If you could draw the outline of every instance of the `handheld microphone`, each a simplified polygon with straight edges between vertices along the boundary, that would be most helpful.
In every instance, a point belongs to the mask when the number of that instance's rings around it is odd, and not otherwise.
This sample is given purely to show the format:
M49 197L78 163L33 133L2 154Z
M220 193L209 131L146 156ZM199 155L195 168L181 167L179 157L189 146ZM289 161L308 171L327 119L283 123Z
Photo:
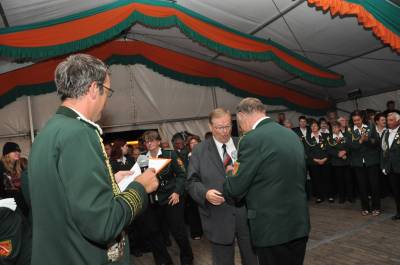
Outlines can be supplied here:
M139 155L138 159L137 157L137 162L140 168L142 173L148 168L149 164L149 158L147 156L143 155Z

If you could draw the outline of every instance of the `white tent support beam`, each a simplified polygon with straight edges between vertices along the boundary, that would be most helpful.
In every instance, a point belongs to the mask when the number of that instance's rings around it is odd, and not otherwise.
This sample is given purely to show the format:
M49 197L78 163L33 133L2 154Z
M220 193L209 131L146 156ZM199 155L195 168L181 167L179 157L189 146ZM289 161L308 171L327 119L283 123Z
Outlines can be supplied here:
M29 133L20 133L18 134L14 134L4 135L0 135L0 139L12 138L23 137L29 136Z
M328 69L335 66L348 62L359 58L374 52L378 51L387 47L385 44L384 46L380 46L371 50L350 57L339 61L331 64L327 66L324 67ZM300 77L295 77L288 79L282 82L285 83L298 79Z
M210 88L212 89L212 96L214 110L216 108L218 108L218 104L216 92L216 88L214 87Z
M31 140L32 144L34 140L35 135L34 137L34 134L33 122L32 109L31 100L31 96L27 96L28 110L29 124Z

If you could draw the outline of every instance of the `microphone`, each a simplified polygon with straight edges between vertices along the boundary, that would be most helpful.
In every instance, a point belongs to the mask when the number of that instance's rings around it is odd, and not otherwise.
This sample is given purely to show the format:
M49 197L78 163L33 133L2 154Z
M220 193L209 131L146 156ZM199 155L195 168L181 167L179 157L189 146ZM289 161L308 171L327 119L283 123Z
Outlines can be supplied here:
M139 155L137 159L138 166L140 167L142 173L148 168L149 164L149 158L147 156L143 155Z

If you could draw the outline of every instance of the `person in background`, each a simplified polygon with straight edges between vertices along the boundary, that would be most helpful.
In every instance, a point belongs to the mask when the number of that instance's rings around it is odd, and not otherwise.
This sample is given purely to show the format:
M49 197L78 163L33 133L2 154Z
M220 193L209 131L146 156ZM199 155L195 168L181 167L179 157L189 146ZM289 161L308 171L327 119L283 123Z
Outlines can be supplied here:
M329 125L325 118L320 118L319 121L319 125L321 134L329 135L330 134Z
M282 127L266 115L266 109L260 100L253 98L244 98L237 107L237 119L240 127L244 134L240 141L238 148L238 158L234 166L227 169L227 175L223 188L223 193L226 198L232 198L236 201L245 200L248 211L248 217L251 233L251 239L256 251L260 265L274 265L303 264L310 227L308 208L305 189L306 171L304 149L297 136L292 131Z
M393 100L391 100L387 101L386 105L387 109L383 112L387 117L388 113L395 112L399 114L400 114L400 112L397 108L396 110L395 103L395 101Z
M241 261L243 265L250 265L257 264L257 258L251 246L251 239L248 222L246 206L240 202L228 204L222 193L223 189L223 184L226 178L226 169L233 161L236 148L239 139L231 137L232 127L231 113L227 110L222 108L216 108L209 115L208 124L213 136L196 146L193 151L190 160L187 179L187 190L194 200L198 203L201 220L205 237L211 242L212 260L213 264L222 265L234 265L235 247L237 241L240 251Z
M171 150L170 144L168 140L163 139L162 138L161 143L160 145L163 150Z
M202 234L203 234L201 222L197 203L196 203L190 195L191 194L187 194L186 198L185 211L185 218L190 228L191 236L192 239L197 240L201 239ZM200 137L196 135L192 135L187 138L187 147L189 152L188 155L188 159L189 161L193 151L193 150L201 141ZM190 165L188 160L186 164L186 165Z
M106 152L108 158L110 158L111 154L112 147L111 143L104 143L105 152Z
M297 127L293 128L293 130L304 142L304 140L310 132L310 128L307 125L307 119L305 116L301 116L298 118L299 122L299 127Z
M337 121L338 117L337 116L337 112L335 110L331 110L327 112L327 120L329 124L329 126L332 126L332 123Z
M146 131L142 137L144 140L148 151L146 155L149 158L162 158L169 159L172 161L163 169L157 175L160 181L160 186L151 196L151 204L150 208L154 213L157 218L149 218L148 223L146 227L160 231L161 227L165 223L180 249L180 259L181 265L193 265L193 254L187 233L186 227L184 221L184 200L186 173L184 163L175 151L164 150L160 148L161 137L157 131ZM162 245L159 245L158 251L152 251L157 264L166 264L171 263L171 258ZM154 243L150 244L154 247ZM157 244L160 244L159 239Z
M292 129L292 125L291 121L286 119L283 123L283 126L289 129Z
M204 138L205 140L208 139L212 138L212 132L209 131L205 133Z
M331 125L332 125L332 135L328 139L328 153L330 156L330 160L333 176L336 183L338 194L339 199L339 203L343 203L347 200L350 202L354 202L354 196L353 191L354 187L350 169L349 149L346 141L348 132L341 133L341 126L338 122L334 121Z
M348 142L350 150L350 159L351 167L354 169L358 185L361 202L361 214L364 216L369 215L371 212L373 216L377 216L381 214L380 193L379 164L380 161L379 156L379 142L373 135L370 127L363 122L362 113L358 111L354 111L351 116L354 126L348 129ZM370 205L368 196L370 190L372 205Z
M381 159L381 167L384 174L389 176L389 178L395 201L396 207L396 212L394 216L392 216L392 220L400 220L400 128L400 114L396 112L389 112L387 116L387 121L388 129L385 133L381 144L382 148Z
M307 159L307 163L309 166L311 180L316 198L316 203L320 203L327 199L332 203L334 202L332 188L332 183L328 163L329 156L327 150L327 139L328 135L320 133L319 123L315 120L311 120L311 132L305 140L305 150Z
M113 173L117 173L119 171L128 171L132 168L134 164L133 159L129 156L128 155L128 147L127 142L121 139L116 139L118 140L115 140L111 151L110 162L113 172Z
M340 129L342 133L342 134L348 131L348 119L346 117L342 116L340 117L339 117L337 121L338 121L340 125Z
M284 124L285 119L286 121L286 117L285 113L278 113L278 118L277 122L281 125L283 126Z
M138 147L134 147L132 153L132 158L134 163L136 163L138 157L140 156L141 152L139 148Z

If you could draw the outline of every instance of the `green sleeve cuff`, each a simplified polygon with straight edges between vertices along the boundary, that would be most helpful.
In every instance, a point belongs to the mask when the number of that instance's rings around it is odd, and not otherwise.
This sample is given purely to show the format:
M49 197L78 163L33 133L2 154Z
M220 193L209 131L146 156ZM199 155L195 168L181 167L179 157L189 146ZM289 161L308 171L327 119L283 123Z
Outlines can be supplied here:
M117 195L120 197L128 204L132 212L132 216L131 221L146 209L148 204L148 196L143 185L138 182L134 181L130 183L126 190Z

